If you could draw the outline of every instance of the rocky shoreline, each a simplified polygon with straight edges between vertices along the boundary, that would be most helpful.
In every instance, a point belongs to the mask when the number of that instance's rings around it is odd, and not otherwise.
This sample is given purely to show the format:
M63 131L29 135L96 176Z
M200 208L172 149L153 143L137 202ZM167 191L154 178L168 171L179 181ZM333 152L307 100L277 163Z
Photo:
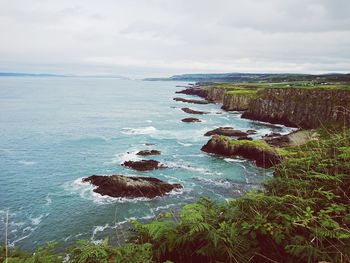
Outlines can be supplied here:
M238 85L236 89L230 89L223 87L208 86L198 87L190 87L177 93L199 96L209 102L222 103L222 109L229 111L243 111L242 118L261 121L306 129L316 128L322 125L331 124L338 124L350 126L350 115L345 109L350 109L350 89L299 88L243 88ZM184 102L189 102L185 99Z

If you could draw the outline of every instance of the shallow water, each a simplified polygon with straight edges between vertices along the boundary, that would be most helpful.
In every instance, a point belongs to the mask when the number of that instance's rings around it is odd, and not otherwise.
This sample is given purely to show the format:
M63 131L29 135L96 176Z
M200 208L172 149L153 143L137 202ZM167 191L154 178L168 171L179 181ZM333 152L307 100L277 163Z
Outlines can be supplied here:
M201 196L208 196L218 200L225 200L239 195L253 187L258 187L260 182L267 176L271 176L271 171L257 168L250 161L211 156L200 151L201 146L210 138L202 136L206 131L221 126L232 126L240 130L255 129L259 130L256 138L272 131L286 133L291 129L280 126L273 126L240 118L240 113L230 113L222 111L219 104L197 105L173 101L173 97L191 98L191 96L173 93L181 89L174 86L186 84L179 82L146 82L142 81L93 78L0 78L0 85L0 167L0 240L5 240L5 217L9 214L8 234L10 244L30 249L48 241L58 241L68 244L78 239L90 239L97 242L108 235L113 242L118 242L124 238L127 223L131 218L148 219L167 209L177 210L185 204L196 200ZM81 182L81 178L94 174L118 174L152 176L174 183L181 183L185 189L156 199L118 199L100 196L94 193L91 186ZM156 171L138 172L120 166L123 161L139 159L134 153L143 149L157 149L162 151L161 155L148 157L165 163L169 168ZM180 119L191 116L181 111L181 107L188 107L198 110L208 111L212 114L196 116L204 121L200 123L182 123ZM152 146L145 146L146 143L156 144Z

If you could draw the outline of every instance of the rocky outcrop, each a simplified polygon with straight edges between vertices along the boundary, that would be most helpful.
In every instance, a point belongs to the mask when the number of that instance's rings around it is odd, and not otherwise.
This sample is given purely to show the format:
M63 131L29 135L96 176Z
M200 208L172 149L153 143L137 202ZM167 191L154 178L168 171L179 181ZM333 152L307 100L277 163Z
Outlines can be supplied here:
M162 153L158 150L142 150L137 153L135 154L138 155L144 156L155 155L159 155Z
M304 88L272 88L268 89L259 90L257 94L257 98L251 102L246 112L241 116L244 118L275 123L304 128L317 128L323 124L334 123L350 126L350 116L349 112L350 106L350 90L332 89L320 89L314 88L310 89Z
M252 96L248 96L243 94L234 94L226 93L223 98L223 102L222 109L223 109L227 111L243 111L247 110L250 104L253 100L254 99Z
M182 122L190 123L195 122L200 122L202 121L196 118L185 118L181 120L183 121Z
M158 196L162 196L169 192L173 190L182 188L181 184L170 184L160 180L156 178L148 177L129 177L121 175L101 176L97 175L93 175L87 178L83 178L82 182L88 182L97 187L93 191L102 195L107 195L113 197L122 197L135 198L140 197L153 198Z
M279 147L296 146L307 143L308 142L312 140L318 140L319 134L314 130L300 130L292 132L286 135L282 135L278 133L273 133L263 136L263 140L270 145Z
M208 112L199 111L188 108L182 108L181 110L185 112L185 113L192 114L202 114L200 115L204 114L208 114Z
M256 165L260 167L269 168L281 162L282 158L277 152L274 148L268 145L263 141L232 140L226 137L215 135L203 146L201 150L205 152L212 153L224 156L233 157L237 156L245 158L251 160L255 161Z
M208 90L206 99L210 101L217 102L223 102L224 97L226 90L225 88L221 88L209 87Z
M193 87L195 88L188 88L184 90L178 91L175 93L182 94L198 96L203 98L207 98L208 92L208 90L203 88L197 87Z
M238 130L233 129L235 128L229 127L220 127L213 130L207 132L203 135L205 136L220 135L234 137L244 137L248 136L248 133Z
M122 165L126 167L134 169L139 171L156 170L154 169L166 168L166 166L162 164L161 165L158 161L152 160L143 160L139 161L125 161Z
M187 103L200 104L209 104L210 102L206 100L198 100L190 99L178 98L174 98L173 100Z

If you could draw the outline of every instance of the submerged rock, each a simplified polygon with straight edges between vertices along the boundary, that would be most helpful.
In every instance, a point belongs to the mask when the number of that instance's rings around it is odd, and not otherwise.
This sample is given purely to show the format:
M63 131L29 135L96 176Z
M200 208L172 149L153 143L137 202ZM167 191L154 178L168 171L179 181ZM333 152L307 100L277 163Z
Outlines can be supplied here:
M144 171L157 169L162 168L166 168L166 166L157 161L153 160L142 160L140 161L125 161L122 165L126 167L134 169L140 171Z
M230 127L220 127L218 128L207 132L203 135L206 136L219 135L228 136L233 137L231 136L238 137L247 137L248 135L248 133L240 131L241 130L235 130L234 128Z
M138 155L144 156L153 155L159 155L162 153L158 150L142 150L137 153L135 154Z
M269 168L281 162L282 158L278 153L276 149L270 146L263 141L232 140L232 139L222 136L214 135L201 149L202 151L230 157L233 156L239 156L250 160L254 160L259 167Z
M188 108L182 108L182 112L183 111L190 114L208 114L208 112L199 111Z
M170 184L153 177L129 177L121 175L101 176L97 175L93 175L87 178L83 178L82 182L88 182L97 187L93 191L102 195L107 195L113 197L124 197L135 198L140 197L153 198L158 196L162 196L169 192L173 190L182 188L181 184Z
M183 102L197 104L209 104L210 102L206 100L199 100L189 99L179 98L175 98L172 100Z
M181 120L183 121L181 122L188 122L186 123L193 122L200 122L202 121L196 118L185 118Z

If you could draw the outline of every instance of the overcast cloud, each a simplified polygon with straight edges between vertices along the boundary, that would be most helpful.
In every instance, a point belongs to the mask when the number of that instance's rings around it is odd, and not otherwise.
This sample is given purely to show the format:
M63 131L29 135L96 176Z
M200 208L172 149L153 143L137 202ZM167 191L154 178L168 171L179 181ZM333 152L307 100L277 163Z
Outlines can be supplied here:
M214 72L302 72L313 73L336 72L350 72L350 0L237 0L101 0L0 0L0 71L65 73L78 74L118 74L131 77L164 76L181 73Z

